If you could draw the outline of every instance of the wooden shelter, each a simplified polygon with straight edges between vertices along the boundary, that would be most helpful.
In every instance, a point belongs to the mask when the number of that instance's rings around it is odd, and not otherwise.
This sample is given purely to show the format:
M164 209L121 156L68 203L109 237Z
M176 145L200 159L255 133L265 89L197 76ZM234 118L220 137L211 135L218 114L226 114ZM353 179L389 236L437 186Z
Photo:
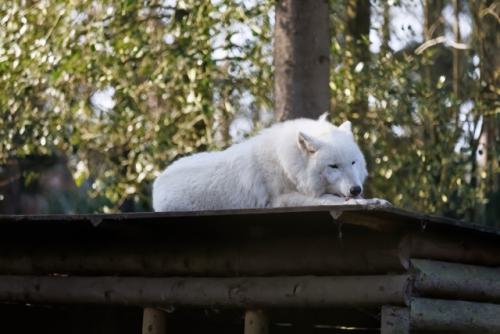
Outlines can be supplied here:
M375 209L361 206L323 206L279 209L176 213L147 213L96 215L0 216L0 316L5 332L32 333L171 333L211 332L216 333L400 333L438 331L466 333L500 333L500 230L468 224L450 219L409 212L394 208Z

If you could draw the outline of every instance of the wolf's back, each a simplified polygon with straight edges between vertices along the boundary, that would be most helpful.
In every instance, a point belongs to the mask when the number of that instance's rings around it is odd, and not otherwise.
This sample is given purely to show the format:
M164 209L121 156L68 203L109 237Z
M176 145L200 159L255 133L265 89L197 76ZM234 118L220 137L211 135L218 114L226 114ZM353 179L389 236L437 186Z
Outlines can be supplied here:
M153 185L153 210L158 211L189 211L265 207L268 203L268 196L262 175L262 168L254 157L262 147L257 138L252 138L246 142L232 146L224 151L199 153L180 159L169 166L155 181Z

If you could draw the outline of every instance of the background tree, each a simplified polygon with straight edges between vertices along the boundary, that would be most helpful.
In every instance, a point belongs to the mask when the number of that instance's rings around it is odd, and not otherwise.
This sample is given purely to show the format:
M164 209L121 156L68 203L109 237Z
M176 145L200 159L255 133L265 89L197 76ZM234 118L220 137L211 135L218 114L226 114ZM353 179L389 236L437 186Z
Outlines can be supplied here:
M329 70L330 66L329 55L330 44L329 29L329 6L327 0L313 1L289 0L281 0L276 3L276 14L274 34L275 94L275 119L282 120L303 117L316 118L323 113L329 111L330 98L329 81Z

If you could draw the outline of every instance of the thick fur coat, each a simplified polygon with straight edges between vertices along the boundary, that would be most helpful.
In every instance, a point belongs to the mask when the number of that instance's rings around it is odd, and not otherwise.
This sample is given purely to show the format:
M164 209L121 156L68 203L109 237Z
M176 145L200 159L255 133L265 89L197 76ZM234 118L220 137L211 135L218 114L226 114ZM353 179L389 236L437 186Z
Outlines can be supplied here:
M153 207L155 211L187 211L317 205L355 204L386 204L386 201L377 199L361 199L361 195L363 183L367 176L366 162L352 135L350 122L345 122L337 128L322 116L319 120L299 119L278 123L243 142L232 146L223 151L200 153L179 159L170 165L155 181L153 187Z

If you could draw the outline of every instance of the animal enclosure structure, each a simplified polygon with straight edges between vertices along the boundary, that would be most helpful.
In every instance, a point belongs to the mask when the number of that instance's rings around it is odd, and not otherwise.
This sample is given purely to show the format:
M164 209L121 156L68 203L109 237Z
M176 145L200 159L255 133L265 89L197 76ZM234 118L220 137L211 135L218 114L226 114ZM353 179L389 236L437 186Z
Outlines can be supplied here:
M394 208L376 209L360 206L337 206L180 213L145 213L106 215L0 216L0 313L2 332L31 333L176 333L355 333L380 332L384 334L436 331L467 333L500 333L500 231L443 218L413 213ZM338 219L333 219L332 210L343 212Z

